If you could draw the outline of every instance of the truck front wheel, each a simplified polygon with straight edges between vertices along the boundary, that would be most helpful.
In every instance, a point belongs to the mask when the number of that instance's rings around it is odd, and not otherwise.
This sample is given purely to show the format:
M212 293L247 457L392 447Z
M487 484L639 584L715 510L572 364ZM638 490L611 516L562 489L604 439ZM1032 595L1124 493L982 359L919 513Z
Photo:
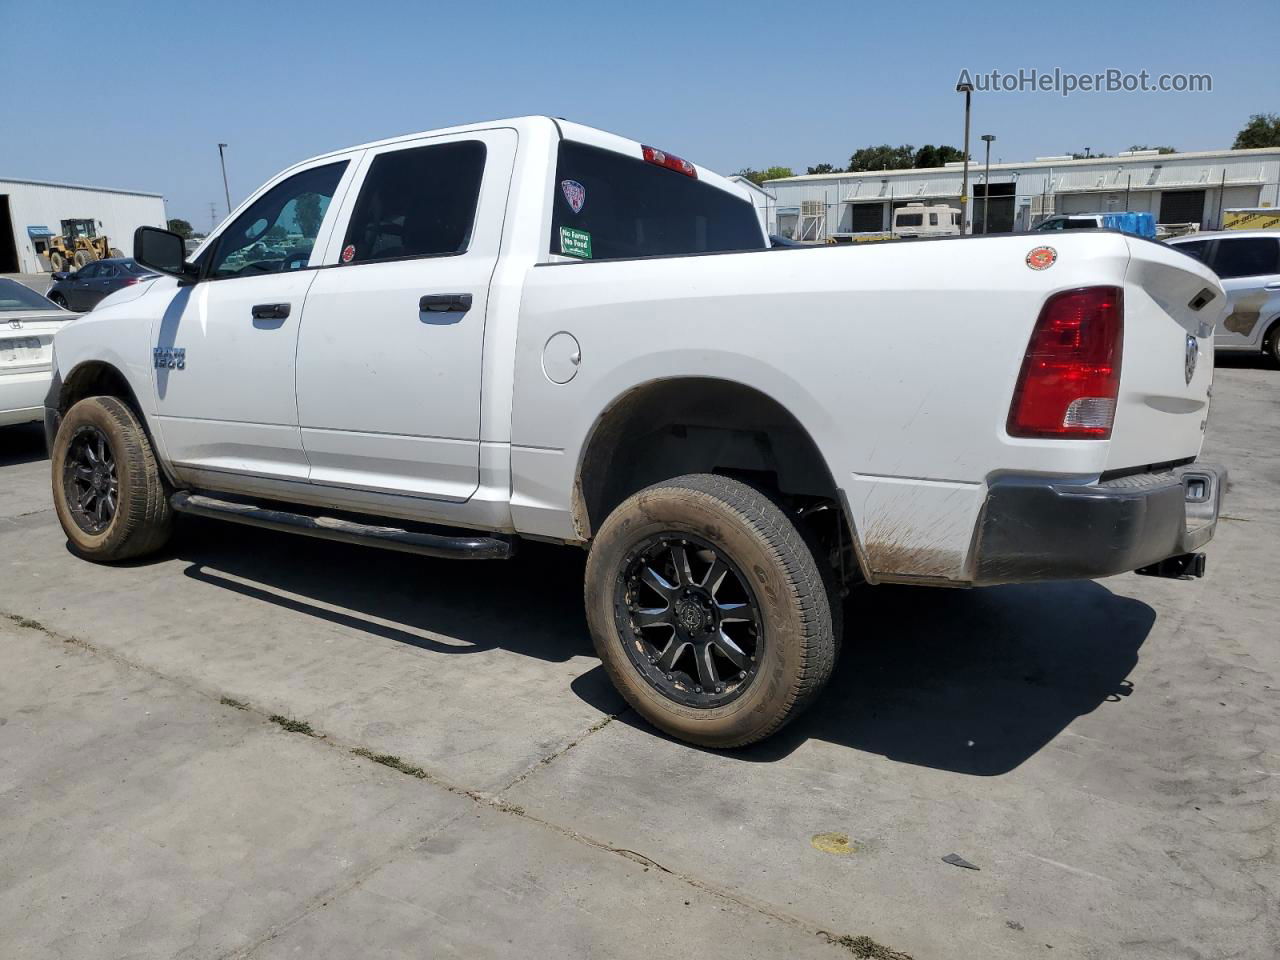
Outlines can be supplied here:
M112 562L140 556L162 548L170 536L172 522L167 493L146 432L127 405L113 397L89 397L73 405L64 418L55 438L52 461L53 500L59 521L76 554L96 562Z
M802 534L772 500L741 481L698 473L647 487L618 506L603 524L592 545L586 572L586 609L595 646L613 682L631 706L655 726L683 740L711 748L741 747L769 736L800 713L816 698L832 672L837 648L829 589Z

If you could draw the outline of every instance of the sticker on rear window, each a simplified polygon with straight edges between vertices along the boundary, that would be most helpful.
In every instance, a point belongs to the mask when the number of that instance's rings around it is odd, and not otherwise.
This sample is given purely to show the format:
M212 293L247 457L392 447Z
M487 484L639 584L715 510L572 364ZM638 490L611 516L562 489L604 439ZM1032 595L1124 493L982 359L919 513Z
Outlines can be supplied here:
M355 255L355 249L354 245L347 245L342 252L341 257L342 263L347 263L351 262Z
M574 214L579 214L584 205L586 192L582 184L574 180L565 180L560 183L562 192Z
M564 255L587 259L592 258L592 245L590 232L563 226L560 229L560 252Z

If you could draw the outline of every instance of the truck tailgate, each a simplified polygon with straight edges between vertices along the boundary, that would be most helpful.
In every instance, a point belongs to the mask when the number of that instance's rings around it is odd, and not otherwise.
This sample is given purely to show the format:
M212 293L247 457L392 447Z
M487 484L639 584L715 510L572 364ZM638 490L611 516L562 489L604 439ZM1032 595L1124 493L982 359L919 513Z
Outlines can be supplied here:
M1196 458L1200 452L1208 417L1214 361L1212 331L1227 307L1226 296L1215 274L1199 261L1163 244L1129 237L1131 256L1124 282L1124 338L1120 389L1106 467L1111 471Z

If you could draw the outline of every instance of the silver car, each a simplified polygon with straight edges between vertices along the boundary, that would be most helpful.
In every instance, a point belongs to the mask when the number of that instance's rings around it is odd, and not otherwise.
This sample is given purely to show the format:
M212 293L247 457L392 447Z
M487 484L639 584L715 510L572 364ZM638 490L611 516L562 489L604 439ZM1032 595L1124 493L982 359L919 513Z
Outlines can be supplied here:
M1280 230L1228 230L1190 235L1167 240L1168 244L1201 260L1218 274L1228 296L1230 311L1215 331L1215 350L1220 351L1262 351L1280 365Z
M67 321L78 316L63 309L27 287L7 278L0 277L0 427L44 420L44 400L51 381L53 334Z

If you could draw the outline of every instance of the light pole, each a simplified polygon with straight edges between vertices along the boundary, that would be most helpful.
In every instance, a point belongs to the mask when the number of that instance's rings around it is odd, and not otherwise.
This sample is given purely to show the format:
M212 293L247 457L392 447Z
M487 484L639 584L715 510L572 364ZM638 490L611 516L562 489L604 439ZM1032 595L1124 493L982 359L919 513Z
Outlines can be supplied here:
M991 143L997 138L989 133L981 136L986 145L986 151L984 177L984 198L983 221L983 234L988 234L988 221L990 188L989 175L990 157Z
M224 183L224 192L226 201L228 217L231 211L230 204L229 190L227 178L224 150L228 145L225 143L218 143L221 166Z
M968 175L970 120L971 96L974 88L972 83L962 82L956 85L956 91L964 93L965 101L962 188L960 199L962 233L967 233Z

